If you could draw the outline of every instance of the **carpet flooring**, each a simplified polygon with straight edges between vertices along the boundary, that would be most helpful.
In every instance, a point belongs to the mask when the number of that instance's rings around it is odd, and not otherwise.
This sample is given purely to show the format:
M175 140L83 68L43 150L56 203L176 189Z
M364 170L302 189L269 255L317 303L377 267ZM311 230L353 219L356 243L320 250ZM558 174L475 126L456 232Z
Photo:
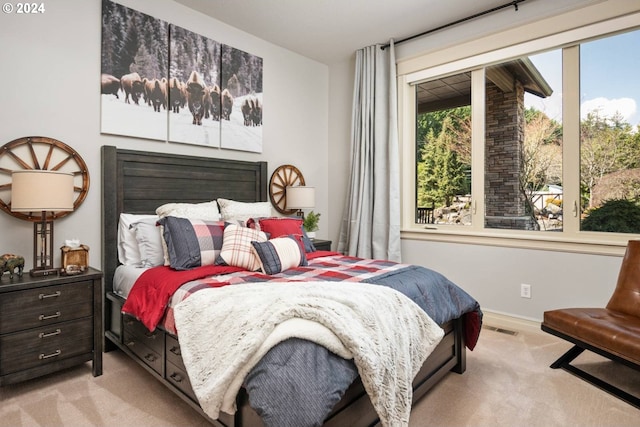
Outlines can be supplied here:
M548 366L571 346L567 342L535 330L519 331L514 335L484 328L476 349L467 355L467 371L462 375L451 373L414 406L410 427L446 426L640 426L640 411L562 370L552 370ZM43 426L154 426L209 426L206 420L120 351L115 351L104 354L104 375L92 378L90 363L26 382L0 387L0 427ZM583 353L578 360L582 368L617 381L619 386L636 395L640 395L640 372L607 361L595 355Z

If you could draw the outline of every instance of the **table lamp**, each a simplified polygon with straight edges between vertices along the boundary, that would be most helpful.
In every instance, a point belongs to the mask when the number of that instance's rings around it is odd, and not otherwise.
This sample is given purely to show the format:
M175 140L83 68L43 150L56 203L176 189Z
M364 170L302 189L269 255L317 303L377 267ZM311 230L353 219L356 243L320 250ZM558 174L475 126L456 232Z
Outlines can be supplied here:
M286 209L298 209L297 215L302 217L304 221L304 213L301 209L312 209L315 205L315 187L301 186L286 186Z
M47 220L47 212L54 212L53 218L55 218L55 212L66 211L72 211L74 207L74 180L73 174L47 170L22 170L12 172L11 195L11 210L17 212L41 212L41 220L34 223L34 250L33 254L34 268L29 272L33 276L43 276L57 274L57 269L53 268L53 220Z

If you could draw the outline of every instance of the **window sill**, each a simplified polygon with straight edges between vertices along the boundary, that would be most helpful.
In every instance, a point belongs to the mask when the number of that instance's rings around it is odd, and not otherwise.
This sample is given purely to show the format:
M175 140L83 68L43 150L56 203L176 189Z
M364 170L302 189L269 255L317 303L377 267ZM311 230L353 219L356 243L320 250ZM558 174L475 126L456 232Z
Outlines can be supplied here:
M417 225L410 227L404 227L401 231L401 239L453 243L457 243L540 250L614 256L620 256L624 255L628 240L637 239L637 235L620 236L616 234L617 239L604 240L600 235L597 239L586 235L575 239L555 233L534 232L528 233L496 230L488 231L478 231L453 229L449 227L439 228L432 226Z

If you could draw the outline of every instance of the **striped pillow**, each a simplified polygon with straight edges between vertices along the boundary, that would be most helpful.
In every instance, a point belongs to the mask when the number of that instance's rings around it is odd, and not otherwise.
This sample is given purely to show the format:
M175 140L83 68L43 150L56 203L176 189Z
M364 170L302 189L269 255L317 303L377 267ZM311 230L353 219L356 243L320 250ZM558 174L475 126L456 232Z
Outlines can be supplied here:
M252 242L253 251L260 261L260 267L262 272L270 275L279 273L293 267L308 265L305 252L298 241L293 237L288 236L271 239L266 242Z
M171 268L178 270L185 270L205 265L214 265L223 245L224 221L209 221L168 216L160 219L158 223L164 227L163 236L166 243Z

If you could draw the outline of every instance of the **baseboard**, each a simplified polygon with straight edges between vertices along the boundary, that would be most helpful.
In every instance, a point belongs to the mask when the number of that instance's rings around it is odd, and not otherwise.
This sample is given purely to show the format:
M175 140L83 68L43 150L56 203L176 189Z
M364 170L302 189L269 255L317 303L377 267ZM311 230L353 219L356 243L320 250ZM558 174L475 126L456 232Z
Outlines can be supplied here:
M489 326L515 331L537 332L542 333L540 327L540 322L532 319L523 318L483 309L483 324Z

